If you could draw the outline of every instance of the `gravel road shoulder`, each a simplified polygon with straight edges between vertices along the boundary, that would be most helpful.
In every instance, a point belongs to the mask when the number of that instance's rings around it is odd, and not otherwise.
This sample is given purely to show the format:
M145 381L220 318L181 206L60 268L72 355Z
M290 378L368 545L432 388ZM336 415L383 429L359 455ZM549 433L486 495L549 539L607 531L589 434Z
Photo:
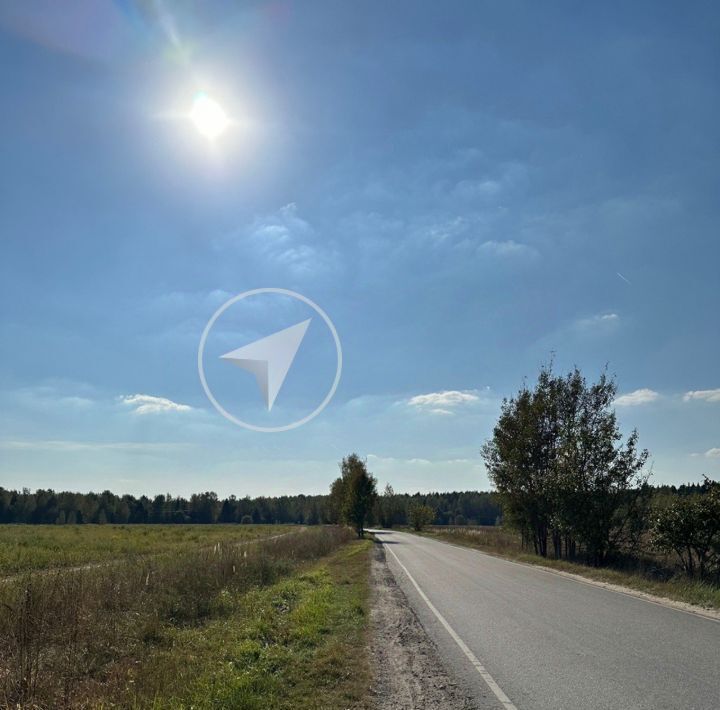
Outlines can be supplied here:
M385 561L385 552L379 543L374 546L371 570L372 603L371 620L372 638L370 652L374 675L369 704L372 710L469 710L475 707L471 699L466 696L443 665L436 647L425 632Z

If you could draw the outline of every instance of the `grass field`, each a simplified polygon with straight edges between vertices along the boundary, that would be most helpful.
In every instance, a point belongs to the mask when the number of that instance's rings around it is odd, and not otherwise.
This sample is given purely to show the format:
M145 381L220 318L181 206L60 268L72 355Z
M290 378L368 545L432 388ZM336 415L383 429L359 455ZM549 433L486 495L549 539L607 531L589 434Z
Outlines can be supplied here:
M369 541L353 541L318 564L313 565L267 588L254 590L233 600L231 612L224 618L195 629L174 630L166 640L164 648L136 674L133 701L142 707L151 699L154 708L234 708L265 710L293 710L299 708L335 710L356 705L365 695L369 686L370 670L364 653L367 606Z
M368 689L370 672L365 656L370 541L357 541L347 529L335 527L294 528L290 535L239 547L233 531L250 529L225 527L226 537L209 546L205 536L166 555L151 554L159 548L143 545L141 558L131 555L112 565L51 569L10 579L0 586L0 706L28 708L277 708L346 708L358 703ZM157 545L167 552L166 540L160 535Z
M298 529L294 526L264 525L178 525L0 525L0 578L28 571L104 562L140 555L183 552L205 545L211 546L221 542L244 542Z
M442 528L437 526L427 529L423 534L452 543L479 549L488 553L522 562L546 567L579 575L594 580L627 587L659 596L708 608L720 609L720 587L688 577L679 571L672 573L672 562L665 556L644 560L635 567L630 566L626 568L612 567L596 568L577 562L540 557L522 548L519 534L499 526L467 527L454 527Z

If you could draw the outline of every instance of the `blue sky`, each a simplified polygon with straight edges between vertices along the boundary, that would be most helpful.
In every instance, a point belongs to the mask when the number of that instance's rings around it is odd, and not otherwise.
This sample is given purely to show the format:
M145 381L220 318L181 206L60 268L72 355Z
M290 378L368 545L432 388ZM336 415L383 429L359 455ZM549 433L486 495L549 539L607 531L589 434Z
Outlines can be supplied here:
M337 474L336 461L353 449L367 456L372 472L402 491L489 487L477 450L492 430L502 396L510 395L554 353L558 370L577 364L592 378L607 364L620 386L618 412L624 429L636 428L652 455L655 482L676 483L720 475L719 278L720 10L714 2L540 3L525 2L381 3L102 3L76 0L70 10L50 2L7 3L0 11L1 138L0 189L0 485L144 493L213 490L241 495L324 491ZM296 431L269 435L240 430L215 413L202 392L195 365L200 334L213 312L234 294L262 286L297 290L319 303L333 319L343 343L344 373L334 400L319 417ZM234 124L212 144L185 117L198 90L218 100ZM286 410L302 409L306 393L287 382Z

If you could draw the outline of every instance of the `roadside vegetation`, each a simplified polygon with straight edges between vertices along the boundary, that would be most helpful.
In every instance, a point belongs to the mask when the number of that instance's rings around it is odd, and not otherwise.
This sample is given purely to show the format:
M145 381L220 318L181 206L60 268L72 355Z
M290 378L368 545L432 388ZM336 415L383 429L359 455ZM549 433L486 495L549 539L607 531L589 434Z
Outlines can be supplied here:
M366 523L373 517L373 511L378 499L376 488L376 479L368 472L366 461L360 458L357 454L353 453L340 462L341 476L331 483L328 510L331 521L337 523L341 522L353 527L359 538L364 537Z
M503 509L504 529L464 530L460 528L433 533L440 537L516 558L577 572L596 579L628 585L681 600L720 607L720 484L707 479L696 495L680 497L655 496L645 466L649 452L639 449L636 430L623 440L612 405L618 392L614 381L603 373L596 383L588 383L577 368L564 376L554 375L551 365L542 368L534 388L524 386L513 398L504 401L491 439L482 448L482 457Z
M356 540L348 527L310 527L279 538L239 546L231 535L209 547L203 539L192 549L177 550L172 554L128 558L113 565L62 569L27 574L0 584L0 706L41 708L110 707L146 707L327 708L348 707L365 693L370 675L362 656L365 640L369 541Z
M39 525L0 525L0 579L27 571L100 563L151 554L180 553L195 549L200 545L211 546L221 542L227 544L247 542L292 531L293 527L277 525L113 525L98 525L47 526Z

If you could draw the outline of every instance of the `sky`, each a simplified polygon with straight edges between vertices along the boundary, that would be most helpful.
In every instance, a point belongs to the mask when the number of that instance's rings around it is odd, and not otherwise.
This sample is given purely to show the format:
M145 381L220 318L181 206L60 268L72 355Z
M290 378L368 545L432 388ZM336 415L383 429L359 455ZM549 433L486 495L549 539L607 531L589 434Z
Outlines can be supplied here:
M0 9L0 206L0 486L182 495L205 489L238 496L325 492L338 473L337 462L353 450L363 455L379 481L401 492L490 488L478 450L492 432L503 397L511 396L552 357L560 373L577 364L591 380L606 368L618 378L617 412L624 433L636 427L650 454L655 484L720 478L720 239L720 43L720 6L712 2L363 2L6 2ZM259 433L236 426L212 408L198 377L198 343L209 318L229 299L248 290L272 287L300 292L329 314L342 344L342 376L331 403L309 423L287 432ZM336 364L332 340L317 317L277 399L277 417L304 416L321 401ZM259 299L227 321L213 347L215 356L309 317L301 304ZM269 417L250 374L223 365L207 357L221 395L261 422ZM199 133L189 116L199 91L220 104L231 125L214 141Z

